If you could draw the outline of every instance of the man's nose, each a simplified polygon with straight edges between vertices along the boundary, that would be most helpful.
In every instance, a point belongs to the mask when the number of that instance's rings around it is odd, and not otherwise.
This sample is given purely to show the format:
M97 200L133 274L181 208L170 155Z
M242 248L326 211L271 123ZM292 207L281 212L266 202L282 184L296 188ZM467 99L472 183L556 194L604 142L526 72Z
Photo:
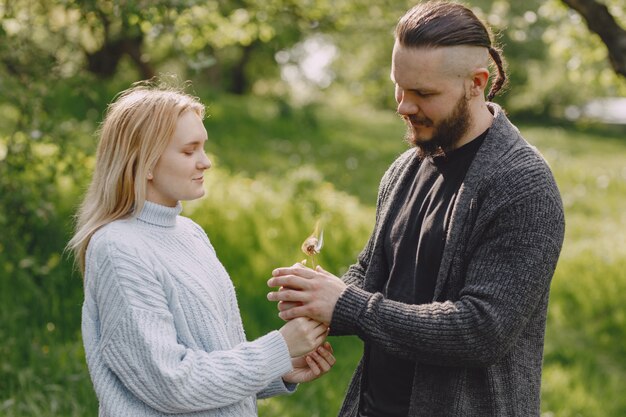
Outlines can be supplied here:
M404 95L398 104L397 109L397 113L404 116L416 114L418 113L419 109L418 105L412 100L405 95Z

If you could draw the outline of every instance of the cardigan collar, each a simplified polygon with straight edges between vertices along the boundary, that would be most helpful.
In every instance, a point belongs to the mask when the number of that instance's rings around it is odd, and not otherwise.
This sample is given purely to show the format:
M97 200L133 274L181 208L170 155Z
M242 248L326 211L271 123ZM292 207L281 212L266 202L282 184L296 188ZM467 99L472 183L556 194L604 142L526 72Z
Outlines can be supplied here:
M485 184L491 174L495 172L496 166L502 162L504 154L521 141L521 136L518 130L508 119L504 111L499 105L489 102L487 104L494 116L493 122L466 175L457 197L448 231L435 291L435 299L439 296L443 290L452 261L455 254L455 248L466 217L470 210L475 208L475 193L478 187ZM387 226L390 218L391 207L395 202L397 194L411 178L411 172L415 172L414 168L422 162L414 148L412 148L405 152L401 158L405 158L401 172L383 200L381 208L381 224L377 227L375 244L379 251L384 239L378 239ZM378 280L368 280L366 276L365 289L369 291L378 291L381 284Z
M504 155L511 151L514 147L525 143L519 131L508 119L503 109L495 103L487 103L494 116L493 123L483 143L477 153L471 165L459 190L451 218L435 290L435 300L439 297L445 287L451 265L463 227L470 212L477 209L477 190L489 182L490 177L496 172L498 165L505 163Z

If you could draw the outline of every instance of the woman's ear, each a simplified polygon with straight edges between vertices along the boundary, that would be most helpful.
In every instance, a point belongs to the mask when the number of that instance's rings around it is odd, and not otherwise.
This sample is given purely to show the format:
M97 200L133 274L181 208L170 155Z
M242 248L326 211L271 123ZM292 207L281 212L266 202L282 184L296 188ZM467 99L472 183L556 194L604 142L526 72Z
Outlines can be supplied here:
M153 175L151 170L148 170L147 176L146 177L148 181L149 179L149 181L153 179Z

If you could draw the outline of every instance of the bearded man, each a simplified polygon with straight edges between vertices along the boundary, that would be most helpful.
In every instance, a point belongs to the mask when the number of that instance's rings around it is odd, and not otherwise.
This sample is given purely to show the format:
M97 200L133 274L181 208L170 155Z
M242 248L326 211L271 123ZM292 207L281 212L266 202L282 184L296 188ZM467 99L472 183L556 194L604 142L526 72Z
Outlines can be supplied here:
M396 28L391 73L399 114L408 125L407 140L414 146L398 158L386 172L380 184L375 228L365 248L341 280L319 267L314 271L300 265L276 269L267 285L283 289L267 294L270 300L279 301L280 317L287 320L304 315L330 325L331 335L356 335L364 341L364 354L349 387L340 415L365 417L386 416L530 417L540 415L540 389L544 339L550 284L563 243L564 218L561 198L551 171L537 150L526 142L498 105L490 102L506 81L502 56L486 26L466 7L456 3L429 2L416 5L401 18ZM490 58L498 71L486 99L484 94L490 79Z

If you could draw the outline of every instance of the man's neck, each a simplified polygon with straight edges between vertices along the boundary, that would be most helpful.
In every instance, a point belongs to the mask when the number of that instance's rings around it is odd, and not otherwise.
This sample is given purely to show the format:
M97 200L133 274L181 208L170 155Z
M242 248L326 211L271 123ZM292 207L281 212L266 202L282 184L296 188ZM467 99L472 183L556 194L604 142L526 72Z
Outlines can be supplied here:
M494 116L487 106L485 101L481 100L480 102L470 103L471 109L470 113L472 117L469 128L460 140L455 144L454 149L459 148L475 139L491 126Z

